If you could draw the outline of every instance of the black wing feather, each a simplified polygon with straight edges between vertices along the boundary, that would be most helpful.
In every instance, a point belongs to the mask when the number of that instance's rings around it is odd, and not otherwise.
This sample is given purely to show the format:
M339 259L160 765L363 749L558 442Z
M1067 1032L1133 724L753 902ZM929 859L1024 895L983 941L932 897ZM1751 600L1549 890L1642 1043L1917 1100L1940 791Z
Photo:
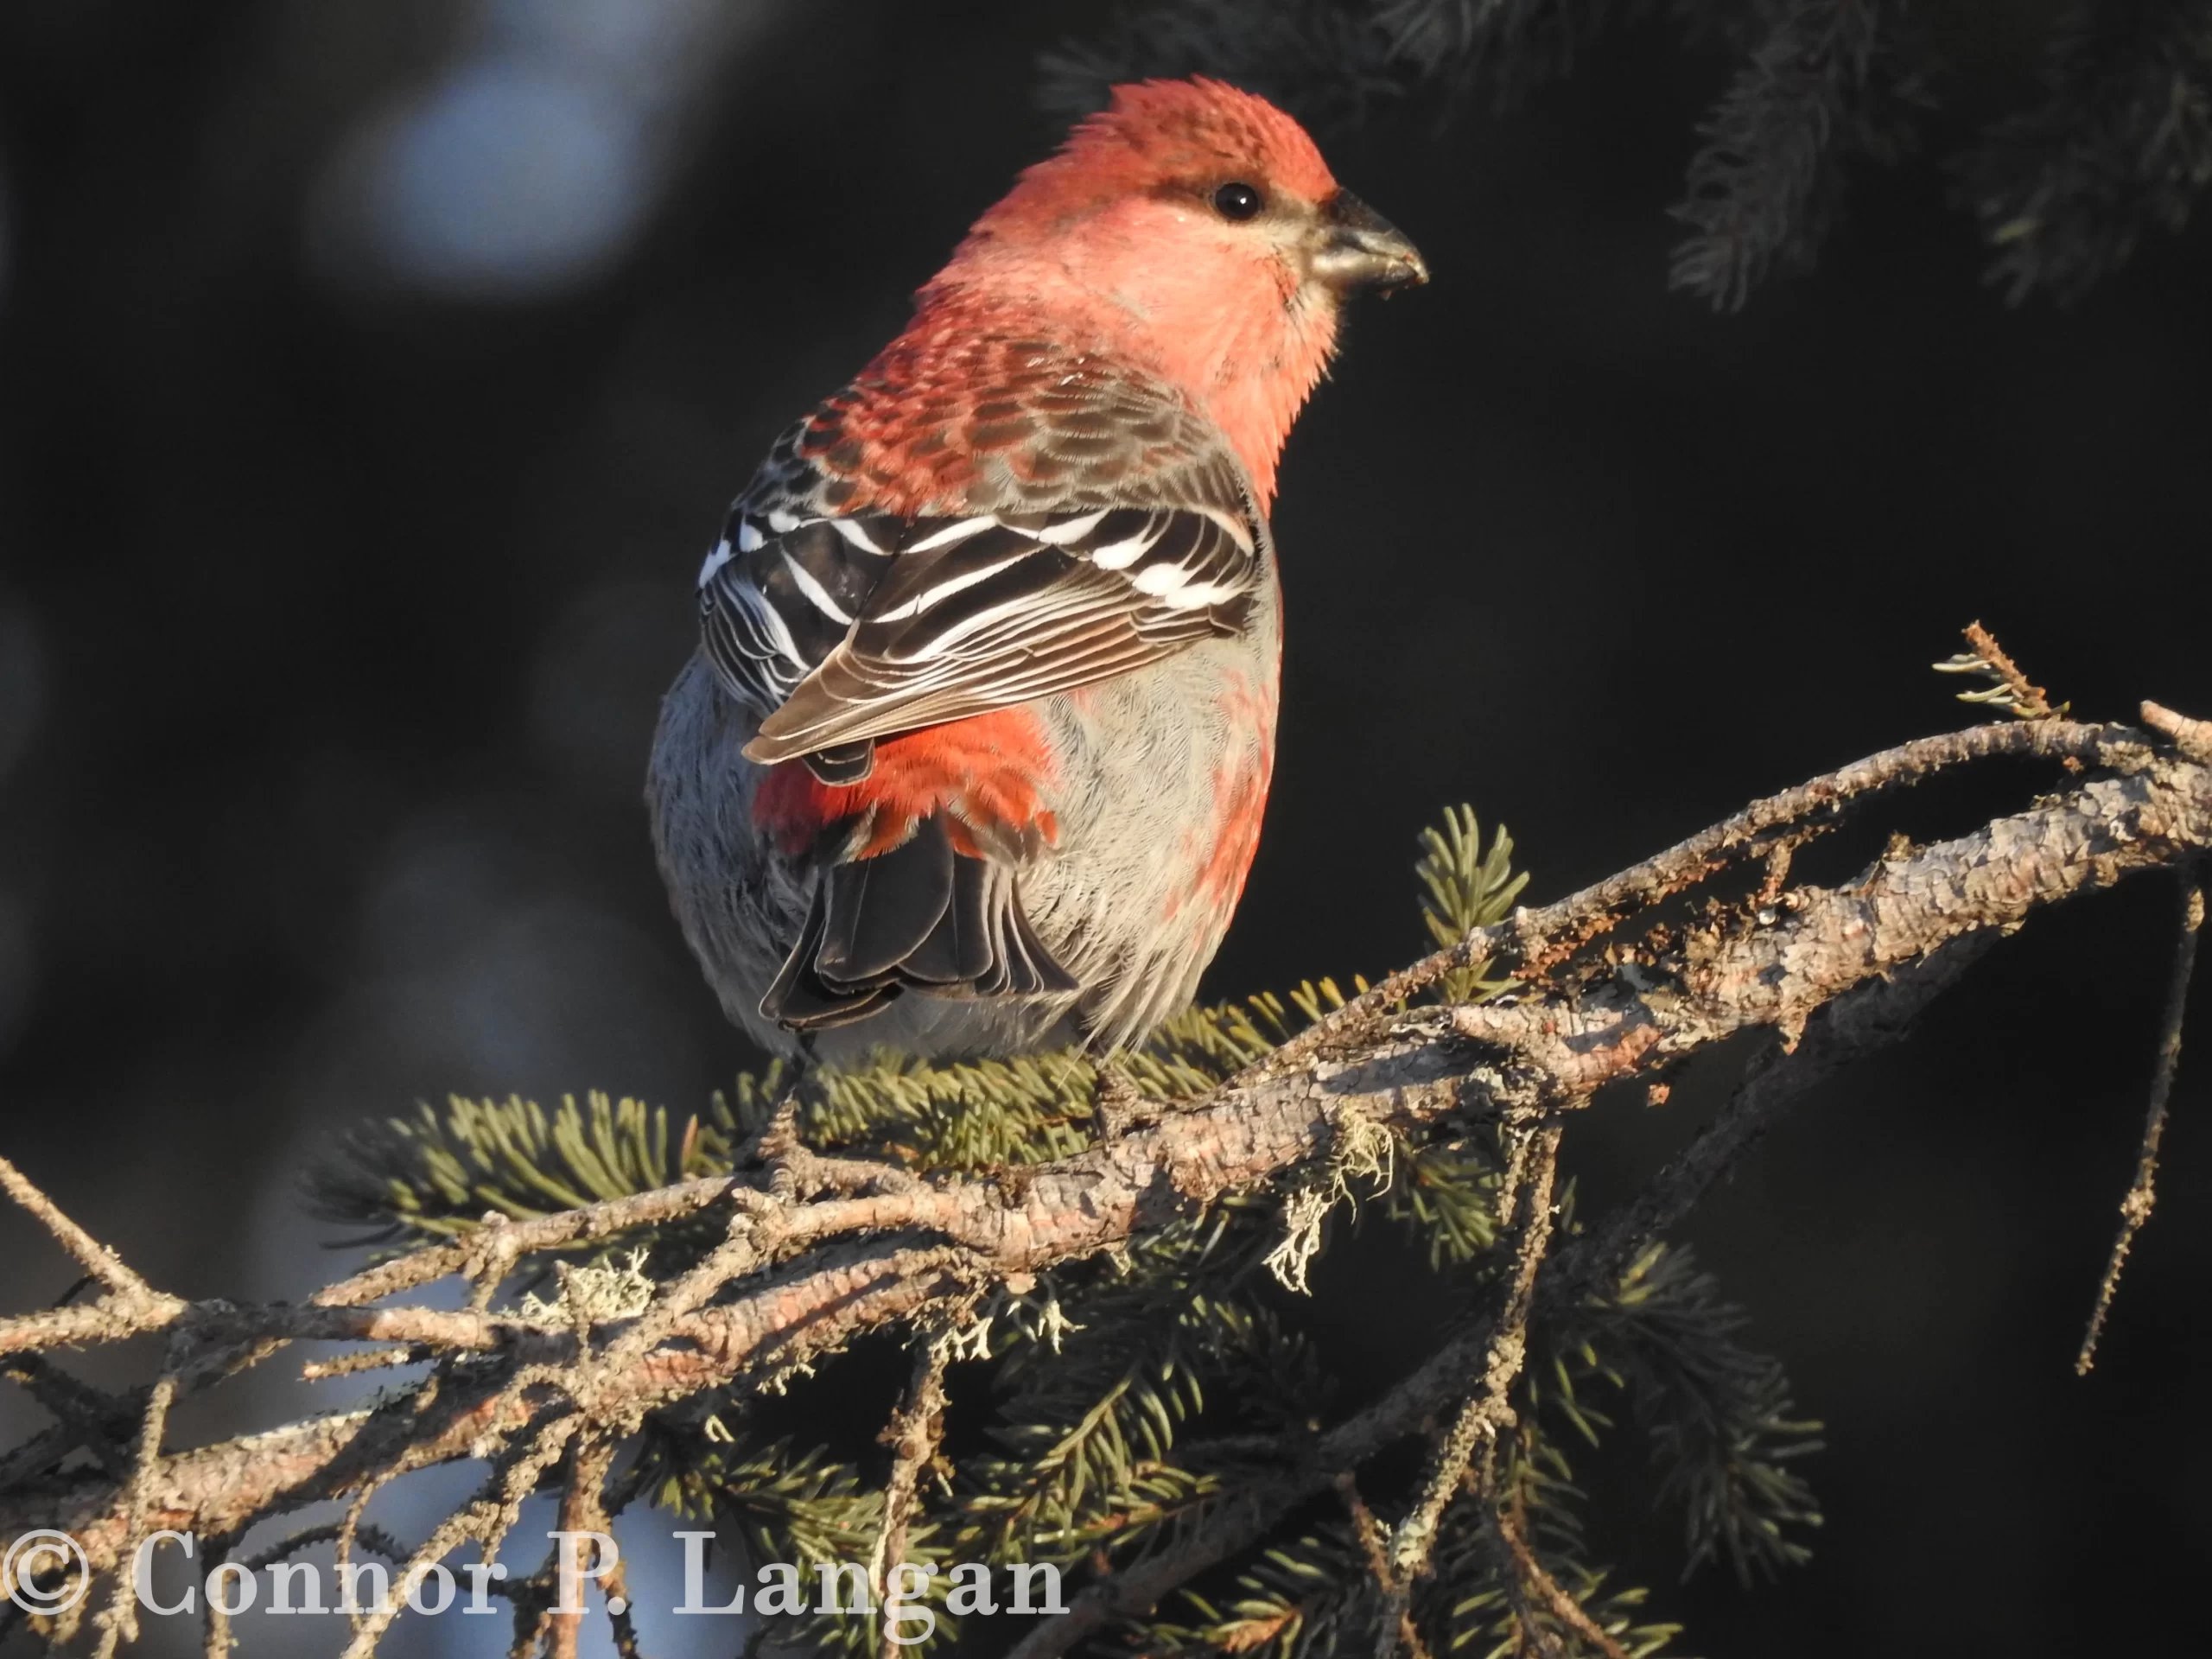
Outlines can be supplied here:
M843 783L864 775L874 739L1066 690L1159 661L1201 638L1241 632L1269 574L1267 533L1241 469L1211 425L1179 400L1085 359L1070 359L1067 368L1008 399L1031 427L1026 481L1014 467L994 486L996 509L908 518L874 510L849 511L855 480L831 469L849 445L823 440L820 416L786 431L733 510L723 539L700 574L704 647L724 687L760 717L747 756L764 764L836 750L817 772Z
M1201 509L1155 508L1135 529L1120 512L1069 512L1035 526L998 524L951 546L900 556L848 634L765 721L747 754L769 761L1006 707L1158 662L1199 638L1241 632L1265 575L1262 534L1255 522ZM1081 526L1081 533L1058 539L1063 526Z

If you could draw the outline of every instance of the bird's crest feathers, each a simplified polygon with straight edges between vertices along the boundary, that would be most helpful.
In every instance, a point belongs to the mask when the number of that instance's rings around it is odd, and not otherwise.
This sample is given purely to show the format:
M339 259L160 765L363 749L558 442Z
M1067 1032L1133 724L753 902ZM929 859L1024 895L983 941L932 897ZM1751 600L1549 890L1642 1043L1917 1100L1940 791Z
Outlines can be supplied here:
M977 225L978 232L1011 219L1078 208L1100 197L1167 183L1251 176L1313 202L1325 199L1338 187L1315 143L1296 120L1264 99L1211 78L1179 80L1151 79L1114 86L1109 108L1086 117L1073 128L1058 152L1026 170L1013 191Z

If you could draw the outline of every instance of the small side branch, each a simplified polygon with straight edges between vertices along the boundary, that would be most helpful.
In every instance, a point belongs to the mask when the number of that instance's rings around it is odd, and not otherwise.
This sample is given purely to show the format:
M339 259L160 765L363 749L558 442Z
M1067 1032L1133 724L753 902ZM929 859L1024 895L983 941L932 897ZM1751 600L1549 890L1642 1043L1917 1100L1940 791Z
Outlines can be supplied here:
M2131 765L2149 756L2141 734L2124 726L2087 724L2054 719L1982 725L1903 744L1753 803L1733 816L1604 880L1547 906L1517 911L1510 920L1475 931L1462 941L1393 973L1273 1052L1227 1085L1235 1089L1305 1065L1319 1054L1368 1039L1389 1025L1406 1002L1453 972L1495 957L1497 972L1531 979L1546 973L1630 914L1694 887L1748 854L1764 851L1779 831L1802 838L1808 828L1840 814L1856 800L1917 784L1940 772L2000 756L2035 757L2092 765Z
M1528 1539L1524 1514L1517 1503L1502 1506L1492 1519L1496 1537L1503 1547L1506 1568L1522 1588L1522 1601L1533 1598L1561 1624L1606 1659L1630 1659L1628 1650L1606 1632L1544 1567Z
M176 1389L175 1371L166 1368L149 1390L141 1422L131 1472L122 1491L120 1506L124 1519L124 1541L118 1559L130 1560L141 1542L156 1529L151 1520L153 1484L162 1462L161 1446ZM96 1659L111 1659L121 1642L138 1639L137 1602L130 1574L120 1574L109 1603L95 1618L99 1637L95 1650Z
M2020 720L2044 721L2058 718L2065 713L2067 705L2051 705L2045 688L2034 684L1986 628L1976 620L1963 631L1970 650L1934 665L1940 673L1974 673L1989 683L1985 689L1958 693L1961 702L1996 707Z
M9 1160L0 1157L0 1189L43 1225L62 1248L111 1294L103 1300L121 1304L125 1310L175 1313L186 1304L155 1291L111 1249L92 1237Z
M1539 1272L1548 1248L1554 1219L1553 1196L1562 1127L1555 1122L1529 1131L1512 1163L1521 1177L1510 1185L1520 1192L1522 1210L1503 1306L1488 1342L1481 1376L1437 1454L1420 1501L1397 1528L1392 1541L1392 1563L1401 1584L1408 1584L1426 1571L1443 1514L1480 1450L1515 1420L1508 1395L1525 1364L1529 1323Z
M1539 1274L1548 1249L1554 1219L1553 1196L1562 1126L1556 1121L1520 1132L1507 1172L1505 1202L1522 1208L1503 1305L1487 1343L1480 1376L1436 1453L1419 1499L1390 1537L1387 1574L1380 1579L1385 1605L1378 1624L1377 1659L1395 1659L1403 1640L1413 1586L1428 1573L1443 1513L1474 1471L1473 1499L1486 1507L1492 1502L1496 1440L1516 1419L1509 1396L1526 1363L1529 1322Z
M906 1396L880 1438L893 1452L893 1463L885 1492L882 1521L868 1569L873 1592L886 1612L880 1645L880 1659L896 1659L902 1648L890 1610L896 1574L904 1559L920 1481L936 1459L942 1440L948 1402L944 1384L950 1346L945 1339L925 1337L918 1343L912 1379Z
M2212 721L2186 716L2152 701L2144 701L2139 709L2145 725L2170 739L2183 756L2202 765L2212 765Z
M2207 907L2202 877L2192 869L2183 877L2182 925L2170 980L2147 1115L2133 1179L2120 1206L2121 1220L2075 1363L2077 1376L2090 1371L2127 1255L2154 1206L2157 1162L2179 1061L2185 1007Z

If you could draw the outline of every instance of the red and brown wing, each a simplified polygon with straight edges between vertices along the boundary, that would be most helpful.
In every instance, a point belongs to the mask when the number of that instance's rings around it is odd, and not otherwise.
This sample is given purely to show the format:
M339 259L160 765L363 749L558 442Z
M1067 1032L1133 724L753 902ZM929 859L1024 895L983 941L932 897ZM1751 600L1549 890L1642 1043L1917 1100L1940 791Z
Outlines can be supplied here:
M969 423L993 440L964 490L969 511L906 516L875 506L838 510L829 502L872 499L840 470L874 465L868 444L822 430L822 416L793 430L734 508L725 537L701 571L703 641L724 685L762 716L747 757L764 764L797 758L1012 706L1142 668L1206 637L1241 632L1267 575L1267 537L1239 467L1211 427L1167 393L1102 375L1090 359L1081 368L974 404ZM899 454L918 441L905 432L884 442Z

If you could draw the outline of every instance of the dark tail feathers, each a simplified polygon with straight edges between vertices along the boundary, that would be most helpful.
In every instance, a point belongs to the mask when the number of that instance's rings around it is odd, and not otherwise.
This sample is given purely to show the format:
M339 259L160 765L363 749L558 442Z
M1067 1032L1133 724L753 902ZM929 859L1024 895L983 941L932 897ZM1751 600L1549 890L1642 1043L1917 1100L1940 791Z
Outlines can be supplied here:
M948 996L983 997L1075 991L1079 986L1038 938L1021 908L1014 871L1000 864L956 853L940 817L925 818L905 844L872 858L824 867L800 938L760 1005L764 1015L796 1032L823 1029L865 1019L908 988Z

